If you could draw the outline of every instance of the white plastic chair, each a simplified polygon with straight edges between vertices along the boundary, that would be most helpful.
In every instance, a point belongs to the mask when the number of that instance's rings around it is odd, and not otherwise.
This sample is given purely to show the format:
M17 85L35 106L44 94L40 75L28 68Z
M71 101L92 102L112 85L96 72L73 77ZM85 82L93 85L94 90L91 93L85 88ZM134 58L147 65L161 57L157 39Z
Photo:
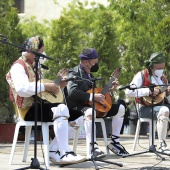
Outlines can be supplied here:
M135 137L133 145L133 151L135 151L137 142L138 140L140 129L141 127L141 123L144 122L148 122L149 124L149 147L152 143L152 125L151 127L152 123L152 120L148 118L139 118L137 124L136 130ZM156 122L154 119L154 126L153 124L154 128L153 133L154 133L154 137L153 141L155 138L155 128Z
M107 148L108 143L106 131L106 128L104 118L96 118L95 121L96 122L102 123L101 124L103 134L104 142L105 142L105 146L107 154L111 154L109 152L108 146Z
M105 122L103 118L97 118L96 117L95 122L97 122L101 123L102 130L105 144L105 146L107 154L111 154L109 152L109 150L107 146L108 144L106 131ZM73 146L73 150L76 154L77 145L78 141L78 136L80 127L77 131L77 133L75 133L74 137ZM66 87L63 91L64 101L67 106L67 96L66 98L67 94L67 90ZM88 149L87 151L87 156L88 154Z
M36 125L34 121L24 121L21 117L20 111L19 110L17 106L16 108L19 116L19 120L16 125L14 135L12 147L9 162L9 164L12 164L13 159L14 155L14 153L17 141L19 132L19 128L22 126L25 126L25 142L24 147L23 162L26 162L27 158L27 155L29 147L29 143L31 134L32 126ZM54 122L37 122L37 126L41 126L42 127L43 143L44 151L45 163L47 167L50 166L49 159L49 126L54 124L52 123ZM77 128L77 130L75 134L75 136L78 136L78 129L80 128Z
M135 135L133 146L132 150L135 151L137 142L138 140L141 126L142 121L143 122L148 122L149 126L149 147L152 143L152 119L148 118L140 118L139 115L138 109L138 105L135 101L136 110L139 118L138 118L136 130ZM155 132L156 120L154 120L153 123L154 123L153 126L153 132L154 136L153 140L154 142L155 136Z
M24 121L21 116L21 114L17 106L16 108L18 113L19 119L19 120L16 125L14 135L12 147L9 162L9 164L12 164L13 159L14 155L14 153L17 141L20 127L23 126L25 126L25 140L24 147L23 162L26 162L27 158L27 156L29 145L30 138L31 134L32 126L36 125L34 121ZM54 122L37 122L37 126L41 126L42 128L43 142L44 150L45 162L46 166L48 166L50 165L49 160L49 126L54 124L52 123Z

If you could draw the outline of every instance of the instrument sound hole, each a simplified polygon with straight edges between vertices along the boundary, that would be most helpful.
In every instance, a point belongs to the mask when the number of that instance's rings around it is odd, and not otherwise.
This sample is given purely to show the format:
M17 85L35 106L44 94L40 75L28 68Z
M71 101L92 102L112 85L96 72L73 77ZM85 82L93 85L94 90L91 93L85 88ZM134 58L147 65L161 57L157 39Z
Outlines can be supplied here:
M57 96L55 94L51 93L50 94L55 98L57 98Z
M103 105L104 109L106 109L108 107L105 105Z

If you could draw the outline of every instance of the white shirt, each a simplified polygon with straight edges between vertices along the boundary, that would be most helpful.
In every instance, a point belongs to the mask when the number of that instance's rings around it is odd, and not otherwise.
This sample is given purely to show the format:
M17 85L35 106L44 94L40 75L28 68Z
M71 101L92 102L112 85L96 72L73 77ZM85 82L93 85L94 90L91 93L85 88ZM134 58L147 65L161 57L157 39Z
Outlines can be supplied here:
M140 89L132 90L126 89L125 94L129 97L138 97L149 96L149 90L150 92L149 88L138 88ZM131 83L130 82L131 88L141 87L143 83L143 80L141 72L138 72L134 77ZM160 85L164 84L160 77L152 76L151 77L151 83L155 84L156 85Z
M34 82L29 82L29 80L24 68L21 64L17 63L15 64L11 67L10 74L11 72L11 77L13 81L17 94L22 97L32 97L30 96L35 95L35 85L36 83ZM37 83L37 94L38 93L42 92L40 91L45 91L45 88L43 84L41 83Z

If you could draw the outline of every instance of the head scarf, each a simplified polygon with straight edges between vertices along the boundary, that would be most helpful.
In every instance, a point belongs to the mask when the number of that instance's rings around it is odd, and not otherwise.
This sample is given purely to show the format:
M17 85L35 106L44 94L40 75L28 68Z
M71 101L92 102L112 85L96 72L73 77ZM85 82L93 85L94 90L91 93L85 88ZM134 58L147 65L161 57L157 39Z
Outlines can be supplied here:
M86 50L85 48L79 56L80 59L85 60L94 59L98 58L98 54L95 49L91 48L86 48Z
M27 38L23 45L24 48L29 50L38 51L43 45L44 47L44 45L43 41L40 37L37 36L33 37ZM22 51L24 51L23 49Z
M146 67L146 68L150 69L148 68L153 68L153 65L156 64L165 63L165 58L162 52L157 52L155 53L154 53L151 55L149 60L145 61Z

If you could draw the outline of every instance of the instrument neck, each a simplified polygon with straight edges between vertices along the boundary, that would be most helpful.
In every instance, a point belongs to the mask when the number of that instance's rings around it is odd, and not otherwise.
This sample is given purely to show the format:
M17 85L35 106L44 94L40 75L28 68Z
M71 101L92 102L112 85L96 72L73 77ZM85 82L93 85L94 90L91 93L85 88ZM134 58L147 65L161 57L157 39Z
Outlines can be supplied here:
M56 77L58 78L53 82L59 86L62 79L63 78L59 76L60 77Z
M106 95L107 92L109 92L109 90L112 85L112 83L115 79L116 78L112 77L111 78L108 83L108 84L104 86L103 90L100 92L104 95Z

